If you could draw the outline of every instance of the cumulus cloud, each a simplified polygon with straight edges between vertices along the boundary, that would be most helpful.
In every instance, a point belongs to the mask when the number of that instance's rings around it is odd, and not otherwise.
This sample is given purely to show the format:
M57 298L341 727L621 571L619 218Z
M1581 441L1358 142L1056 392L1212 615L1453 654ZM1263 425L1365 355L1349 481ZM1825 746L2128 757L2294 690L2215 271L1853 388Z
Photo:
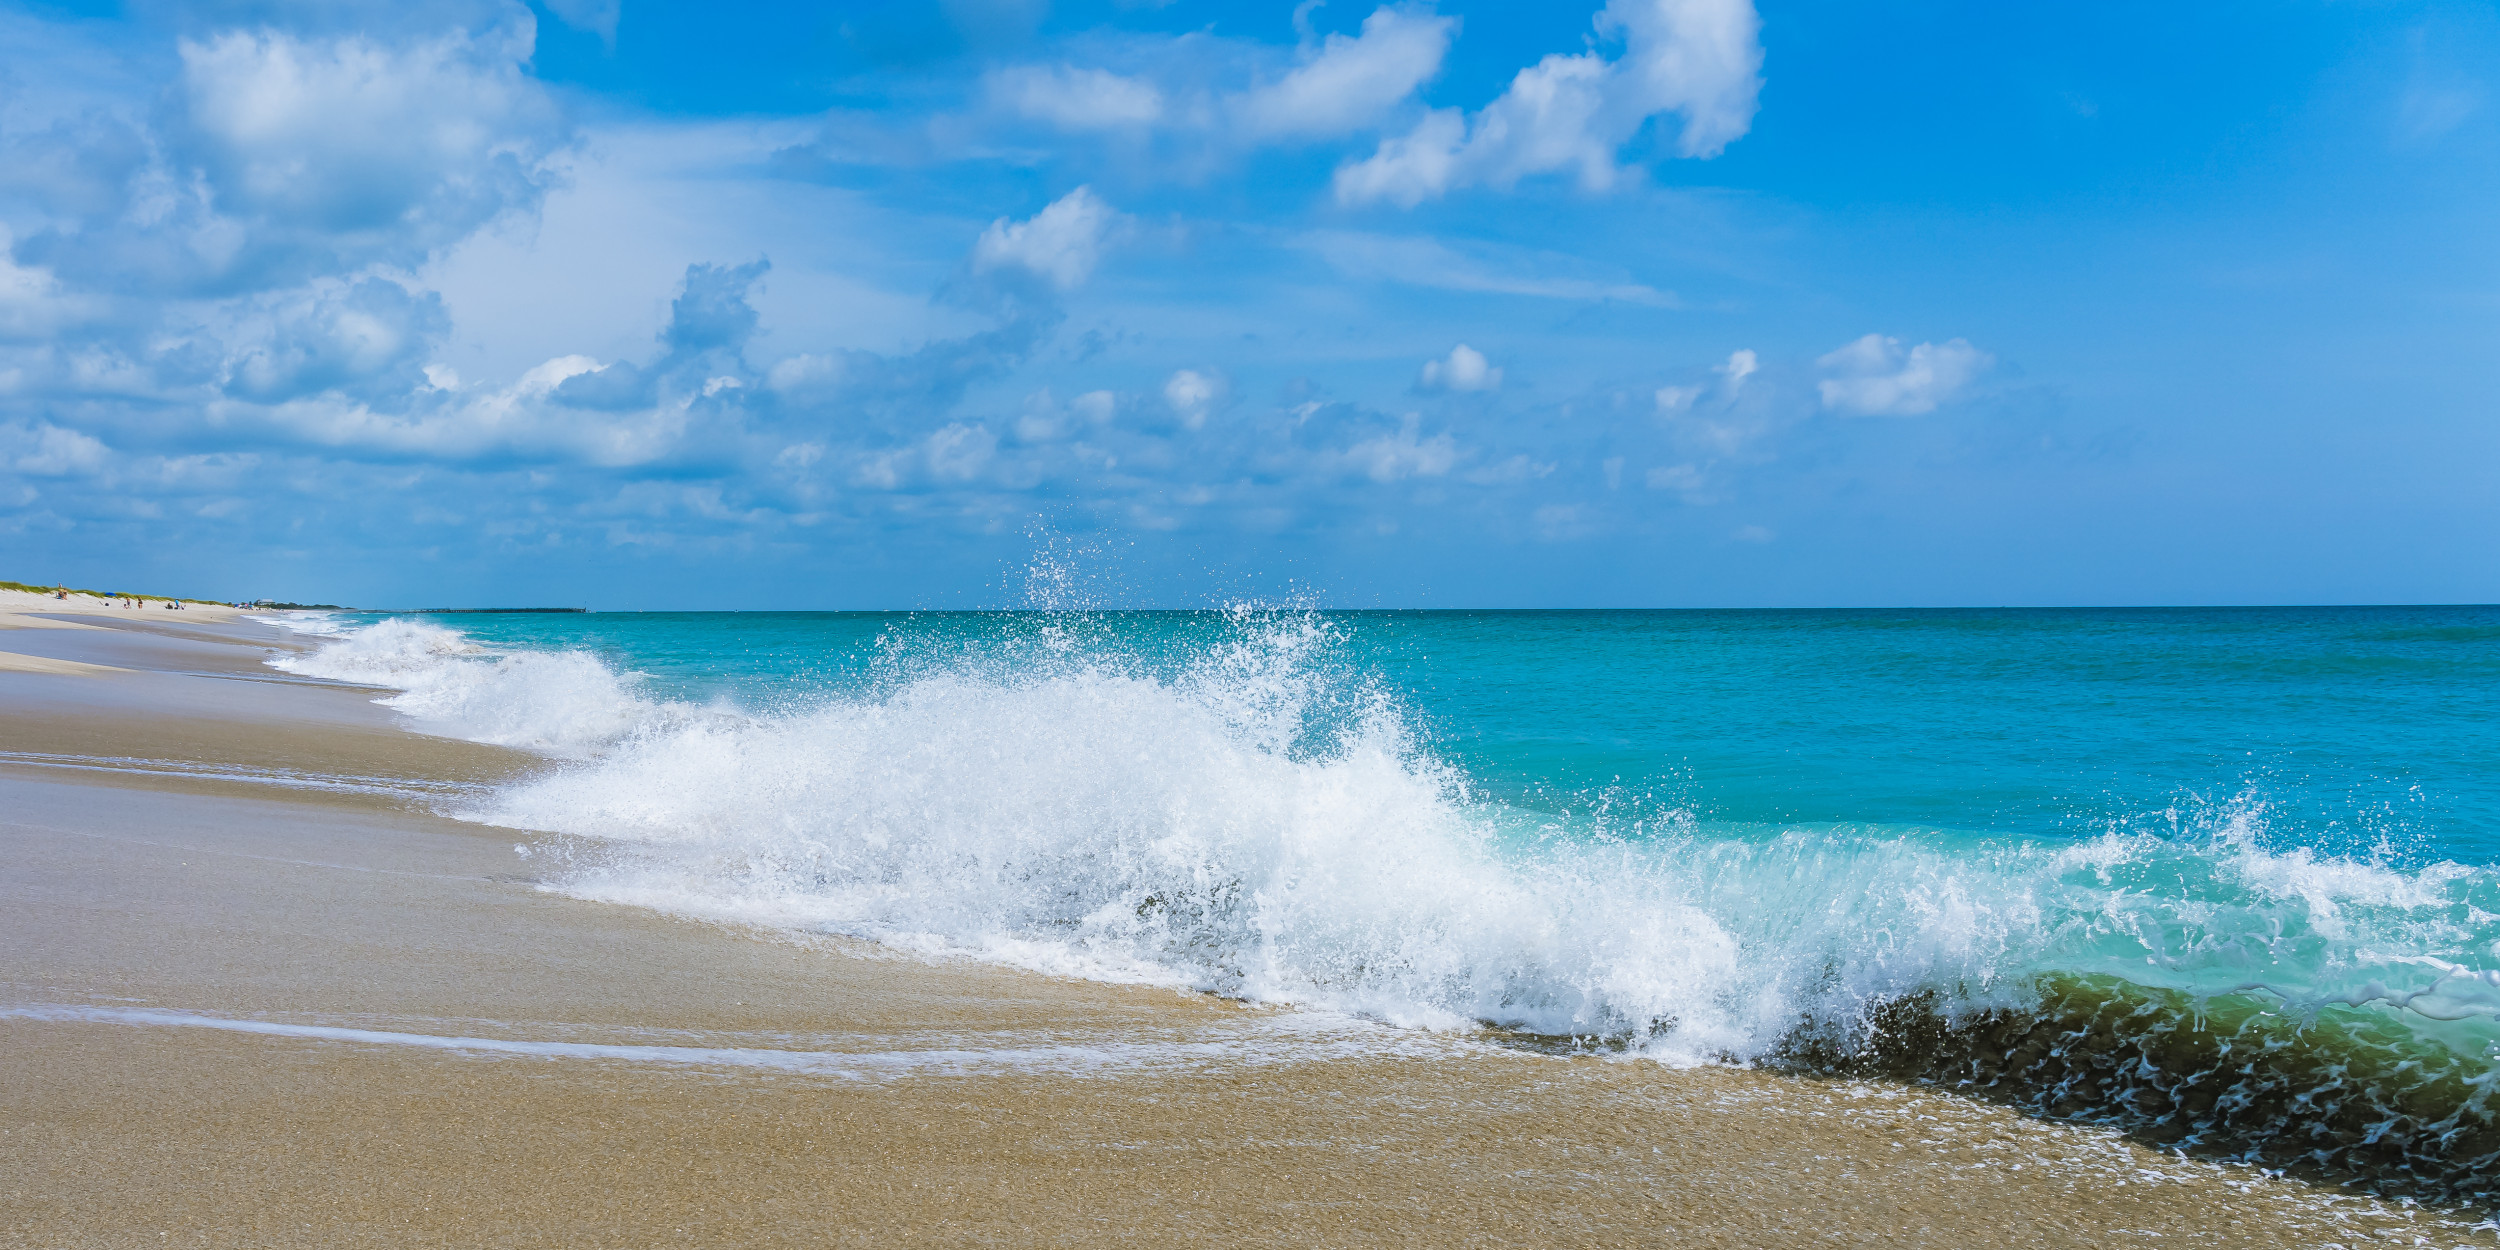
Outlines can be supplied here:
M1113 419L1117 405L1117 396L1109 390L1097 390L1077 395L1069 404L1071 412L1080 418L1094 425L1105 425Z
M1044 443L1108 425L1115 415L1119 402L1116 393L1106 390L1089 391L1061 404L1047 387L1026 397L1021 413L1014 424L1016 436L1027 443Z
M1221 377L1183 368L1172 374L1163 387L1163 396L1168 406L1184 427L1193 430L1201 428L1209 416L1228 396L1228 389Z
M1507 189L1528 176L1568 172L1591 191L1609 188L1619 176L1617 153L1654 117L1674 112L1683 119L1673 146L1680 156L1708 159L1749 131L1761 85L1760 22L1750 0L1613 0L1595 19L1599 34L1624 40L1623 54L1611 60L1598 51L1550 55L1519 72L1502 95L1470 117L1455 109L1436 109L1407 134L1384 140L1372 156L1339 168L1334 189L1341 203L1387 202L1407 207L1471 184Z
M52 217L74 219L110 216L128 207L135 178L153 157L149 137L123 119L102 113L57 119L43 128L6 136L0 144L0 190L27 201Z
M57 477L92 474L104 468L110 454L105 445L88 434L46 423L29 426L0 426L0 446L9 466L19 473L44 477Z
M1366 17L1356 35L1334 34L1301 45L1290 68L1264 77L1256 69L1264 50L1193 35L1129 49L1153 62L1141 74L1069 63L1016 65L993 71L984 83L992 107L1063 131L1180 133L1220 150L1274 143L1310 142L1370 131L1398 119L1420 89L1438 75L1460 22L1417 5L1380 7ZM1231 77L1236 86L1210 86Z
M765 427L782 388L760 386L739 355L758 323L748 294L767 265L689 265L651 358L608 362L577 352L546 359L504 384L467 385L428 357L448 324L440 299L376 277L280 301L199 406L229 440L321 447L333 454L444 463L571 463L604 467L723 464L746 459L761 465L792 444Z
M1064 291L1082 285L1096 267L1110 231L1121 221L1120 214L1082 185L1024 222L1002 217L992 222L977 240L972 259L973 269L980 274L1017 267L1037 275Z
M685 355L722 350L734 352L742 348L757 327L759 318L747 295L770 269L769 261L761 260L746 265L732 266L699 263L689 266L680 294L671 302L671 321L663 333L663 341L673 354Z
M151 142L113 121L65 122L25 141L35 162L17 169L58 212L52 224L21 242L19 255L78 285L150 293L210 293L267 289L377 263L412 266L509 213L534 209L551 181L546 162L570 137L557 108L526 70L534 33L525 13L503 28L385 44L360 35L316 39L273 29L228 32L179 43L180 68L162 132ZM74 158L61 153L90 139L97 148Z
M1760 19L1749 0L1613 0L1597 19L1601 30L1622 30L1628 43L1625 56L1613 67L1623 85L1618 106L1646 118L1673 111L1683 118L1675 146L1681 156L1708 159L1748 132L1757 107L1761 81Z
M458 239L506 211L534 204L545 186L538 165L553 140L555 112L524 68L534 34L526 21L481 38L459 32L393 48L353 37L315 43L274 31L236 32L182 45L182 90L190 143L222 212L282 229L332 236L353 253L404 260Z
M834 283L808 252L775 238L779 271L758 260L757 205L719 171L779 146L726 155L701 132L648 120L601 132L598 161L679 162L626 192L585 193L598 218L550 217L541 245L517 229L461 256L577 241L613 274L572 294L616 312L593 326L450 324L508 289L463 289L443 250L505 219L524 223L569 167L565 121L533 80L513 28L458 33L307 17L305 23L168 38L167 79L119 113L53 121L13 111L0 142L0 452L0 526L79 525L116 502L153 508L225 543L207 519L289 515L349 546L614 544L772 541L769 530L907 516L985 524L1048 506L1161 525L1324 526L1394 492L1419 509L1499 495L1512 522L1614 448L1543 444L1490 402L1454 403L1434 431L1302 384L1265 409L1206 361L1232 358L1186 323L1167 338L1096 326L1115 346L1053 340L1062 304L1044 293L1081 288L1128 226L1091 187L974 232L956 280L920 320L913 293L871 288L930 259L848 265ZM1226 44L1212 90L1151 66L1004 72L985 84L1002 106L1148 153L1187 126L1211 146L1312 142L1416 120L1415 94L1444 63L1457 22L1406 6L1292 49ZM1342 270L1409 284L1556 299L1668 304L1614 262L1484 244L1368 238L1319 250ZM1416 379L1438 392L1495 391L1503 373L1471 346L1457 345ZM614 3L567 1L555 18L613 29ZM670 234L635 218L642 204L664 202L664 216L704 219ZM1655 454L1634 448L1607 479L1637 478ZM796 123L756 123L779 145ZM681 176L698 148L704 185ZM1000 385L1028 362L1043 376Z
M15 340L38 340L54 332L72 311L54 277L42 269L18 266L9 256L10 236L5 227L0 225L0 342Z
M290 301L270 319L264 339L240 353L230 364L227 393L263 402L278 402L325 390L349 391L370 396L434 385L424 369L435 344L450 328L449 318L438 295L413 293L395 281L367 277L338 289Z
M1420 436L1420 414L1408 413L1396 432L1356 442L1343 453L1345 462L1376 483L1389 483L1411 478L1429 478L1447 475L1457 464L1461 454L1454 438L1446 431L1427 438Z
M1823 407L1845 415L1916 415L1926 413L1956 395L1993 364L1993 358L1959 337L1942 344L1920 343L1904 352L1898 339L1870 333L1818 359L1818 364L1829 376L1818 384Z
M1720 403L1732 403L1742 395L1746 382L1761 370L1758 354L1750 349L1740 349L1731 353L1725 362L1710 371L1718 375L1716 386ZM1659 387L1654 393L1654 405L1662 416L1691 411L1697 402L1713 388L1704 385L1686 384Z
M1740 392L1746 381L1759 371L1760 365L1758 354L1750 349L1740 349L1731 353L1727 361L1715 370L1722 375L1724 389L1732 396Z
M1455 346L1445 358L1429 361L1422 366L1418 379L1418 388L1429 391L1476 392L1499 389L1504 371L1491 365L1483 354L1463 343Z
M1248 130L1260 135L1331 137L1368 129L1437 75L1458 25L1458 19L1436 15L1422 7L1399 8L1381 7L1366 18L1357 37L1333 34L1309 50L1299 66L1275 81L1253 87L1233 101L1232 110Z
M956 481L969 481L981 475L989 466L997 448L997 438L984 426L978 424L950 423L929 436L925 443L925 453L930 470L937 478Z

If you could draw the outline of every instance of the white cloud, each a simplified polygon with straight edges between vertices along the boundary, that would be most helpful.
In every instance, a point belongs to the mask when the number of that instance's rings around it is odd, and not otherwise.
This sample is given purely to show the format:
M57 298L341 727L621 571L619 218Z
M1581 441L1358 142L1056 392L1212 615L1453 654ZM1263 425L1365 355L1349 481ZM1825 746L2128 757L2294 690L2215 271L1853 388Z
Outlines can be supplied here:
M1025 116L1069 130L1102 130L1149 125L1164 117L1165 101L1162 93L1153 83L1099 69L1063 65L1055 67L1021 66L1002 70L992 74L987 85L994 101Z
M1755 544L1767 544L1778 538L1775 530L1759 525L1745 525L1734 531L1731 536L1738 541Z
M1117 404L1117 396L1108 390L1097 390L1077 395L1069 404L1072 413L1096 425L1106 424L1113 418Z
M1730 396L1737 394L1749 378L1759 371L1759 359L1757 353L1749 349L1740 349L1731 353L1727 361L1716 369L1724 380L1723 384Z
M1202 427L1207 418L1226 396L1227 388L1221 378L1183 368L1172 374L1163 388L1163 398L1186 428L1194 430Z
M926 445L926 453L931 473L942 479L967 481L979 476L992 460L997 446L997 439L985 426L951 423L929 436Z
M1062 405L1047 387L1028 396L1014 427L1018 438L1028 443L1048 442L1074 434L1079 425L1100 427L1109 424L1116 410L1117 398L1111 391L1100 390L1083 393Z
M1434 110L1410 134L1385 140L1371 157L1339 168L1334 185L1339 202L1413 205L1468 184L1507 189L1523 177L1569 171L1592 191L1611 187L1619 174L1615 155L1653 116L1673 112L1685 119L1675 144L1678 155L1707 159L1749 130L1761 85L1760 21L1749 0L1614 0L1595 19L1600 33L1624 37L1624 55L1611 61L1596 51L1549 55L1518 73L1504 94L1469 119L1454 109Z
M1454 347L1446 358L1426 362L1422 367L1418 383L1421 389L1473 392L1497 389L1501 384L1503 372L1500 368L1491 366L1483 354L1463 343Z
M1398 432L1358 442L1344 452L1345 461L1376 482L1388 483L1412 477L1440 477L1449 473L1460 456L1454 439L1446 432L1427 438L1420 437L1420 415L1407 413Z
M546 8L565 24L597 35L612 48L615 41L622 0L546 0Z
M570 378L598 371L604 367L597 359L585 355L573 354L550 359L524 372L512 388L514 395L545 395Z
M0 224L0 340L40 338L53 331L67 310L57 281L45 270L17 265L9 254L13 238L5 226Z
M1467 122L1456 109L1435 109L1410 133L1385 139L1372 157L1338 168L1334 178L1335 195L1340 203L1359 204L1385 200L1409 207L1439 195L1460 180L1461 150L1467 139Z
M92 474L102 469L110 457L110 452L101 442L82 432L46 423L32 427L0 427L0 442L10 447L12 453L7 458L8 465L17 472L37 476L58 477Z
M1418 5L1375 9L1355 35L1333 34L1303 45L1293 67L1264 80L1246 71L1265 51L1195 34L1131 45L1129 55L1150 62L1144 74L1070 64L1013 66L992 72L984 83L991 107L1070 132L1139 132L1150 128L1194 135L1217 150L1330 138L1371 130L1395 119L1422 86L1438 74L1460 22ZM1236 87L1214 86L1232 73L1252 80Z
M1375 125L1438 73L1458 23L1457 19L1433 14L1427 9L1380 7L1365 19L1358 37L1330 34L1298 67L1275 82L1256 86L1239 97L1234 110L1248 129L1262 135L1323 137L1350 133Z
M535 29L524 15L510 27L478 37L463 33L389 46L360 37L311 41L273 30L233 31L179 46L186 136L221 214L274 228L322 234L353 256L411 260L457 240L508 210L534 204L543 188L542 162L562 136L554 104L525 70Z
M1041 276L1064 291L1083 284L1095 268L1109 232L1120 221L1120 214L1082 185L1026 221L1016 222L1002 216L986 228L976 243L971 264L977 273L1018 266Z
M845 362L840 356L801 352L773 364L766 374L766 385L774 391L787 394L807 394L827 392L845 378L847 371Z
M1760 20L1749 0L1613 0L1599 17L1599 24L1626 32L1627 53L1614 67L1621 88L1616 106L1644 118L1671 111L1684 117L1676 148L1681 156L1708 159L1748 132L1757 108L1763 55L1759 39Z
M1740 395L1748 379L1760 371L1758 354L1751 349L1740 349L1731 353L1725 362L1711 370L1719 376L1720 399L1724 403L1731 403ZM1655 407L1661 415L1689 412L1710 388L1699 384L1662 386L1654 392Z
M1824 407L1847 415L1915 415L1929 412L1958 393L1993 364L1993 358L1959 337L1942 344L1921 343L1903 352L1899 340L1871 333L1820 358L1818 364L1831 376L1818 384Z
M433 345L450 327L438 297L413 294L397 283L379 278L366 278L340 289L307 291L281 303L256 344L229 361L228 392L269 402L322 390L343 390L362 394L401 393L432 384L425 365Z

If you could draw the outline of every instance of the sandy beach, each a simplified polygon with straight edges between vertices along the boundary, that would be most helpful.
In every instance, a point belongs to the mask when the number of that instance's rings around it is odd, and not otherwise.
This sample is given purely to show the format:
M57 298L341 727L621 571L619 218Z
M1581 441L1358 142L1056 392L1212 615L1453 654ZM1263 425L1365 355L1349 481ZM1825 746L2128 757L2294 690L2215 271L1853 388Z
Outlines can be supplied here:
M2473 1216L2433 1212L2157 1151L2099 1129L2043 1122L1933 1089L1506 1049L1484 1039L1335 1022L1164 989L1088 983L698 924L542 891L528 835L440 816L463 792L549 766L525 753L409 733L363 689L285 678L261 661L303 640L231 610L143 611L14 595L0 614L0 1219L10 1245L1051 1245L1120 1242L1228 1245L2493 1245Z

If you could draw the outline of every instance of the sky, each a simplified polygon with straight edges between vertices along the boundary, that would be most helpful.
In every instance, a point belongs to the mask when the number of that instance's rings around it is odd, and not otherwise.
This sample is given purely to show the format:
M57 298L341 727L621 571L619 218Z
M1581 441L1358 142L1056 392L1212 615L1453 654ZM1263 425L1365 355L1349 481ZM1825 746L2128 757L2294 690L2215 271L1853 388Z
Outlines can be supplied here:
M0 578L168 593L392 606L578 605L605 609L1207 605L1243 600L1372 608L2493 602L2500 585L2500 11L2488 3L1839 3L1834 0L1610 0L1605 4L951 0L724 6L637 0L0 4Z

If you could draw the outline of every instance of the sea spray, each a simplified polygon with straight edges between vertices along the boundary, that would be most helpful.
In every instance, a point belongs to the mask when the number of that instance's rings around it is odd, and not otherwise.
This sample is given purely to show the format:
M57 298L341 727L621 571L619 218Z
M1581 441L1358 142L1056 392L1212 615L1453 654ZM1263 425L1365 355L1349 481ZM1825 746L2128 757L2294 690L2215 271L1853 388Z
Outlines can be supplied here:
M398 690L381 702L408 715L417 727L431 733L563 754L580 754L683 711L638 696L633 680L584 651L498 651L479 646L455 630L420 621L394 617L352 631L314 652L279 656L269 663L291 673Z
M733 704L661 697L617 663L586 650L488 648L440 626L382 621L295 665L298 671L398 687L390 702L433 731L542 746L568 760L465 810L472 819L553 833L555 889L693 916L844 934L1069 974L1162 983L1427 1027L1491 1026L1546 1045L1596 1046L1673 1062L1754 1062L1875 1070L1954 1083L2050 1114L2112 1119L2167 1140L2274 1161L2304 1132L2321 1142L2291 1153L2341 1174L2415 1178L2446 1197L2477 1195L2495 1013L2500 876L2485 868L2283 845L2266 795L2175 796L2159 811L2078 839L1849 821L1726 821L1671 806L1524 802L1471 776L1406 697L1351 655L1347 625L1317 614L1243 612L1127 629L1111 616L1024 614L969 627L889 627L863 679Z

